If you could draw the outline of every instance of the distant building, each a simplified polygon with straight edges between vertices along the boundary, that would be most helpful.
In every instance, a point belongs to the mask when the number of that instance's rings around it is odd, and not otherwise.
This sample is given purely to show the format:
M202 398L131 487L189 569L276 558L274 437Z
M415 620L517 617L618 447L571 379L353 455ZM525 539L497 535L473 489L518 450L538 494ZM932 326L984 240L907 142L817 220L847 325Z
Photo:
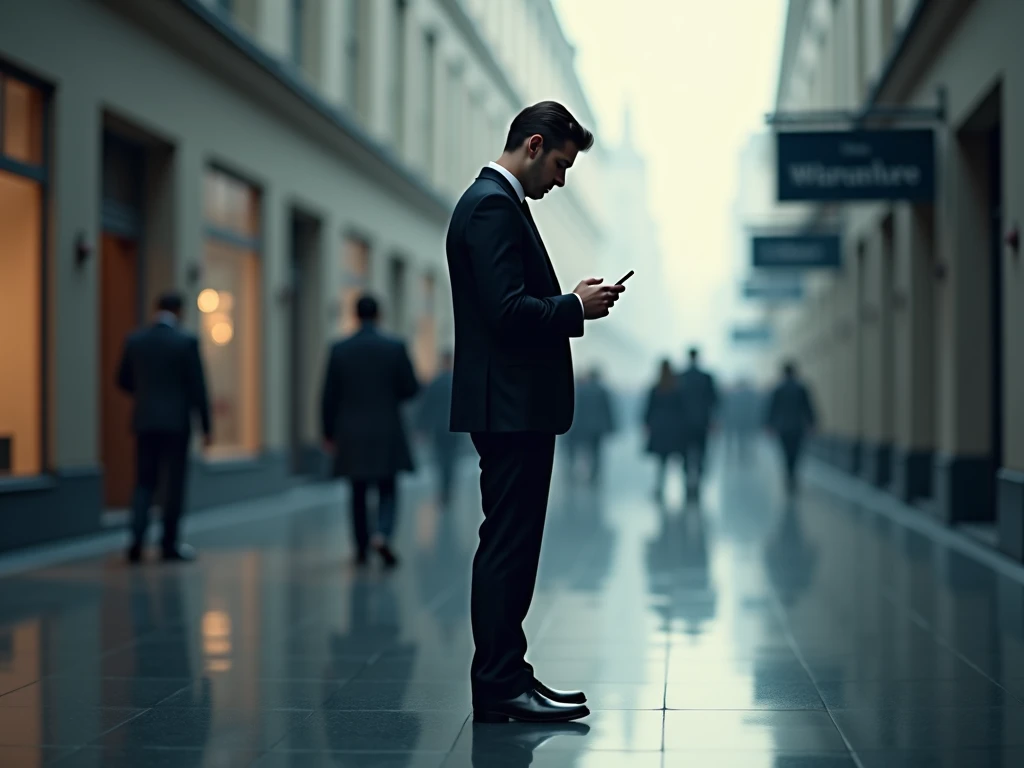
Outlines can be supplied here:
M190 486L195 508L280 490L309 471L317 455L316 400L325 348L333 338L352 329L353 298L367 288L382 297L386 328L407 338L420 374L429 378L453 333L443 240L453 202L485 163L499 155L510 120L527 102L560 97L587 123L594 123L572 65L572 54L547 0L306 0L51 0L5 4L0 31L0 116L0 314L5 373L0 379L0 550L100 529L103 510L127 507L134 473L126 400L114 387L114 369L125 333L146 319L157 291L176 286L191 298L186 323L200 335L213 402L216 442L211 459L198 459ZM577 181L538 207L536 218L554 254L566 291L593 269L603 241L599 223L600 151L580 162Z

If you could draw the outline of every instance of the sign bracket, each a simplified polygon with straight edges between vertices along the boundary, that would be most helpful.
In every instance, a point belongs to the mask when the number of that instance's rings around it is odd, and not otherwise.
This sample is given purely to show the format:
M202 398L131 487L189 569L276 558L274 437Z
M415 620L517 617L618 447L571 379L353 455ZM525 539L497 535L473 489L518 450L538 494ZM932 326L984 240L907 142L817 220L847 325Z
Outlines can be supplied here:
M935 106L925 107L894 106L876 105L857 110L812 110L768 113L765 117L766 124L773 127L793 127L817 125L846 125L857 128L873 123L883 122L892 123L934 123L945 124L947 115L947 100L945 88L941 86L937 89Z

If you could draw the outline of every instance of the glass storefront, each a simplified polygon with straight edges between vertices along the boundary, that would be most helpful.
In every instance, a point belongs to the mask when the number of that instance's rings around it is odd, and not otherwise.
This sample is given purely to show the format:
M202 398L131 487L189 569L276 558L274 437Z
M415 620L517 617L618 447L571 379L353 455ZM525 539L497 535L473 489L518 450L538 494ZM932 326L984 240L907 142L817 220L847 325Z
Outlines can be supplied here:
M255 188L223 172L212 169L207 171L205 197L207 228L203 269L203 287L196 300L200 317L199 332L207 379L214 427L213 444L210 454L213 458L240 458L258 453L261 445L261 283L259 249L259 193Z
M3 362L3 374L0 378L0 477L37 475L43 471L43 241L45 164L44 159L44 92L0 68L0 358Z

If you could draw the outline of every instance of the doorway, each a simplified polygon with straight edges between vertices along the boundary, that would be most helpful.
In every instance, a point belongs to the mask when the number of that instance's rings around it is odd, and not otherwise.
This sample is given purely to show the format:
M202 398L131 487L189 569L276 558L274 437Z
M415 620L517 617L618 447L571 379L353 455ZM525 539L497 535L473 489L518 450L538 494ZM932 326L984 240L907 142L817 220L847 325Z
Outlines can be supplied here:
M288 348L289 362L289 455L290 471L296 475L317 474L320 466L317 388L318 359L321 353L321 327L318 310L320 306L319 255L321 244L321 225L319 219L294 209L291 218L290 243L290 328Z
M143 178L146 153L142 146L108 131L103 138L102 216L100 258L100 325L101 459L104 470L105 507L109 510L125 510L130 506L135 480L135 455L131 427L132 400L117 387L117 371L126 337L138 327L141 318L142 278L140 247L142 238Z

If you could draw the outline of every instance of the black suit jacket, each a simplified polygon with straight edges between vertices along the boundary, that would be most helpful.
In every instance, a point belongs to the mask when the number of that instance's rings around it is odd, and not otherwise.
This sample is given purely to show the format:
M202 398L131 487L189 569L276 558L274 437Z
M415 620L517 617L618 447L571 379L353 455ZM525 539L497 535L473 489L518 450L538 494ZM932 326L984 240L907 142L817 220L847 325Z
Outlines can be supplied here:
M190 433L193 413L198 415L204 435L211 433L211 421L205 380L197 337L164 323L158 322L129 336L125 344L116 382L120 388L134 397L134 404L132 425L135 433Z
M485 167L456 205L447 235L446 248L452 288L455 332L455 353L450 427L456 432L538 432L564 434L573 422L574 386L569 338L583 335L583 310L577 295L562 295L554 270L534 223L507 180L495 170Z
M321 402L322 435L335 444L334 475L367 480L392 477L401 471L412 471L413 464L401 413L401 405L417 393L419 386L404 343L379 332L371 326L365 326L347 339L334 344L330 351Z

